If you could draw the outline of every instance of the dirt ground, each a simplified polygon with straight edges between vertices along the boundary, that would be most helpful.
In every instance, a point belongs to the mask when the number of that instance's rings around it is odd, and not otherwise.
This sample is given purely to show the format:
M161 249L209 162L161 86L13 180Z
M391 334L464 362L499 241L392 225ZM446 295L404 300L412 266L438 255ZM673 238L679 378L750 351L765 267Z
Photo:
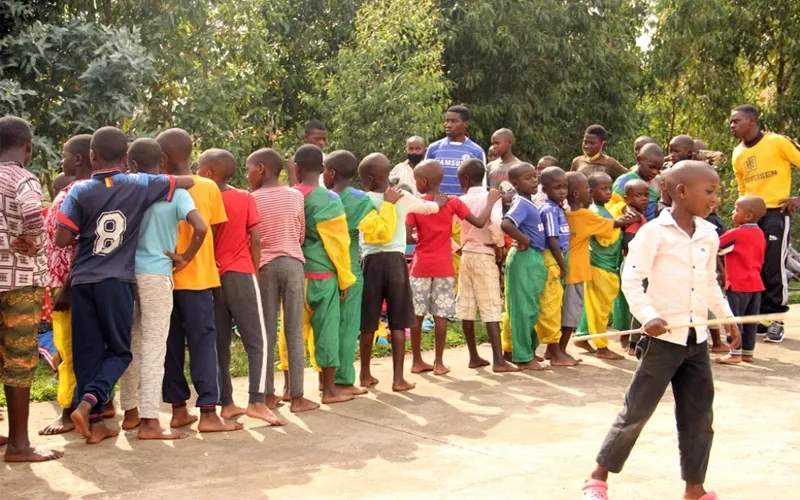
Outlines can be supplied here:
M281 408L291 425L273 429L243 417L244 432L201 436L193 430L190 439L177 442L139 442L131 432L94 446L85 445L76 434L33 440L66 450L64 460L34 465L0 464L0 498L34 500L60 498L118 499L149 499L296 498L447 499L452 498L581 499L581 483L594 464L595 454L622 401L635 361L603 362L586 355L580 367L544 373L496 375L485 369L469 371L465 349L449 350L444 360L454 369L448 377L412 376L418 389L400 395L390 392L390 360L377 360L375 374L382 381L368 397L296 416ZM716 384L715 423L716 434L707 484L724 499L793 499L800 475L800 340L800 308L792 311L787 338L781 345L758 344L756 364L736 367L714 366ZM612 499L680 499L682 495L671 393L667 394L643 433L623 473L610 479ZM55 404L33 404L30 428L39 429L58 413ZM237 402L246 403L246 380L235 380ZM315 398L316 377L307 371L306 392ZM6 421L0 423L0 432L7 432ZM488 357L489 345L480 348Z

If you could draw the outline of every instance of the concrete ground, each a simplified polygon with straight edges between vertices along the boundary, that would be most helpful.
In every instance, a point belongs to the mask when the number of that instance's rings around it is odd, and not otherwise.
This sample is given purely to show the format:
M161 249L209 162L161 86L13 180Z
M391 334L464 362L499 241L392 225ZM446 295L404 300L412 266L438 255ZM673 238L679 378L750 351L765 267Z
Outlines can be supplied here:
M581 483L594 464L595 454L620 405L636 361L603 362L586 355L580 367L544 373L495 375L490 370L468 370L466 350L448 350L445 358L454 370L448 377L413 376L417 390L397 395L390 391L390 360L375 361L375 375L382 381L371 394L354 401L295 416L284 407L279 412L291 421L287 427L271 428L243 417L245 431L203 436L193 431L189 439L177 442L140 442L129 432L95 446L85 445L75 433L51 438L37 437L33 440L66 450L63 460L33 465L0 464L0 498L32 500L62 498L117 499L146 499L298 498L445 499L450 498L581 499ZM786 342L780 345L758 344L755 364L732 367L715 366L716 394L716 435L707 484L724 499L793 499L800 472L800 350L800 309L794 309ZM611 477L611 499L680 499L682 495L671 393L667 394L643 433L622 475ZM30 429L40 429L58 413L54 404L33 404ZM235 380L237 402L246 403L245 379ZM316 399L316 377L307 371L306 392ZM489 357L489 346L481 346L482 355ZM7 432L6 421L0 423L0 432Z

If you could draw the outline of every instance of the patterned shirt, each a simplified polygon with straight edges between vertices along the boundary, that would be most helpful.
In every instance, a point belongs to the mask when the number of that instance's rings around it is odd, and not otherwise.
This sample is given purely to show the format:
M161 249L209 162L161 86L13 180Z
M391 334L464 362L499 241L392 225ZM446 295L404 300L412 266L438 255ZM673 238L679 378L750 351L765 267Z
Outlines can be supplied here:
M47 264L49 276L49 287L54 288L58 288L63 287L67 280L77 247L77 240L62 249L55 244L55 235L58 227L57 220L57 216L66 197L76 182L71 183L60 192L55 197L45 219L45 228L48 247L47 258Z
M408 160L403 162L396 165L391 171L389 175L389 180L392 185L397 187L398 186L404 185L410 188L412 194L416 197L420 196L417 190L414 174L414 167L411 166Z
M30 286L42 287L46 285L47 273L47 249L43 238L44 220L42 213L41 186L36 177L17 162L0 162L0 293ZM23 255L12 248L13 242L21 236L31 237L39 243L39 250L33 258Z
M304 203L303 195L297 190L283 186L271 186L258 189L252 193L260 222L259 227L261 247L260 260L261 267L280 257L289 257L295 259L304 264L305 260L301 247L305 237L305 226Z

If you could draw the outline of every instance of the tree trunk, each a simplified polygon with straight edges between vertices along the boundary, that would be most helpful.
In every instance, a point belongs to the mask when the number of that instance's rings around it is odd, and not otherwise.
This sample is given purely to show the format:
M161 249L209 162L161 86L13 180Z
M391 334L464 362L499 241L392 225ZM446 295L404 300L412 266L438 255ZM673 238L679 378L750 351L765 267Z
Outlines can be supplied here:
M112 0L104 0L103 3L104 8L105 24L107 25L111 25L112 18L111 1Z

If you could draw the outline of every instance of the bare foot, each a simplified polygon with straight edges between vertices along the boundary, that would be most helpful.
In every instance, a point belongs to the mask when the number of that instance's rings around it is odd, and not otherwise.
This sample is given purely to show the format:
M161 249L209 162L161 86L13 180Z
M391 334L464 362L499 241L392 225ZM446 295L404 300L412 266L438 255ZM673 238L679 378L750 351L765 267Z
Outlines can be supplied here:
M268 409L275 409L283 400L282 398L277 396L273 394L269 395L265 395L265 403Z
M521 363L517 365L520 371L548 371L550 367L541 366L538 360L535 359L531 361L526 363Z
M520 371L520 369L517 365L510 362L505 362L501 364L494 364L491 370L495 373L499 373L514 372Z
M445 375L451 371L447 366L442 363L435 363L434 366L433 374L437 376L441 376Z
M320 408L319 404L302 397L296 398L291 398L290 412L296 413L315 410Z
M86 401L81 401L76 409L71 413L70 417L78 433L82 435L83 437L88 439L90 436L90 429L89 418L91 409L91 405Z
M4 436L0 436L0 446L5 446L8 442L8 438Z
M585 341L577 340L572 343L577 347L583 349L587 352L590 353L594 353L598 351L587 341Z
M64 453L61 451L51 450L44 447L30 445L26 448L22 449L16 449L11 446L6 447L4 458L5 462L39 462L55 460L63 457ZM0 437L0 446L6 444L1 440L5 438Z
M360 379L360 385L363 387L370 387L379 383L378 379L371 375L370 375L366 377L362 376Z
M742 362L742 356L730 354L717 358L716 357L715 361L720 364L738 364Z
M751 363L754 362L754 356L750 355L742 355L741 357L743 362Z
M284 388L284 390L281 399L283 402L287 402L292 401L292 398L290 397L289 390L288 388Z
M551 354L550 361L551 366L566 367L575 366L579 363L576 359L569 355L559 350Z
M434 369L433 365L428 364L423 361L413 363L410 372L416 374L426 372L433 371Z
M189 413L188 408L184 406L185 407L181 407L173 408L173 413L170 425L171 428L178 428L186 426L191 424L197 421L198 417Z
M245 408L239 407L232 403L228 405L223 405L221 409L220 416L223 419L231 419L245 414L246 412Z
M119 430L110 428L105 425L103 421L99 421L91 424L90 436L86 439L86 444L96 444L108 438L114 437L119 434Z
M243 429L243 425L236 422L232 422L222 419L214 412L202 413L198 427L198 432L224 432L237 431Z
M503 353L503 357L506 361L511 362L513 361L512 356L512 354L513 353L504 351Z
M369 391L365 388L361 387L357 387L354 385L338 385L337 383L337 387L343 391L355 396L361 395L368 394Z
M608 348L602 348L595 351L595 357L600 359L611 360L621 360L625 358L621 355L612 351Z
M630 343L630 338L628 335L624 335L620 337L620 341L621 347L624 350L628 350Z
M262 420L273 426L283 426L287 424L287 421L282 419L277 416L263 403L249 403L245 413L249 417Z
M471 360L470 361L468 367L472 369L478 368L490 365L490 362L482 358L478 357L477 359Z
M630 356L636 356L635 347L630 347L630 345L627 349L627 354Z
M141 421L139 416L138 409L127 410L124 414L124 418L121 427L124 430L130 430L134 429L139 426Z
M55 419L42 430L39 431L39 435L58 435L72 431L75 427L70 418L70 414L68 410L64 410L61 415Z
M109 401L103 405L103 419L109 419L114 418L117 414L115 406L113 401Z
M721 345L713 345L710 350L712 354L713 353L725 354L730 352L730 348L724 345L720 344Z
M335 387L334 389L328 392L323 392L321 400L322 404L333 404L352 400L354 396L347 392Z
M415 384L408 382L404 379L400 379L393 382L392 387L393 392L400 392L407 391L411 390L415 388Z
M137 435L137 438L141 440L173 440L184 439L188 437L188 433L173 429L166 429L161 427L158 419L142 419Z

